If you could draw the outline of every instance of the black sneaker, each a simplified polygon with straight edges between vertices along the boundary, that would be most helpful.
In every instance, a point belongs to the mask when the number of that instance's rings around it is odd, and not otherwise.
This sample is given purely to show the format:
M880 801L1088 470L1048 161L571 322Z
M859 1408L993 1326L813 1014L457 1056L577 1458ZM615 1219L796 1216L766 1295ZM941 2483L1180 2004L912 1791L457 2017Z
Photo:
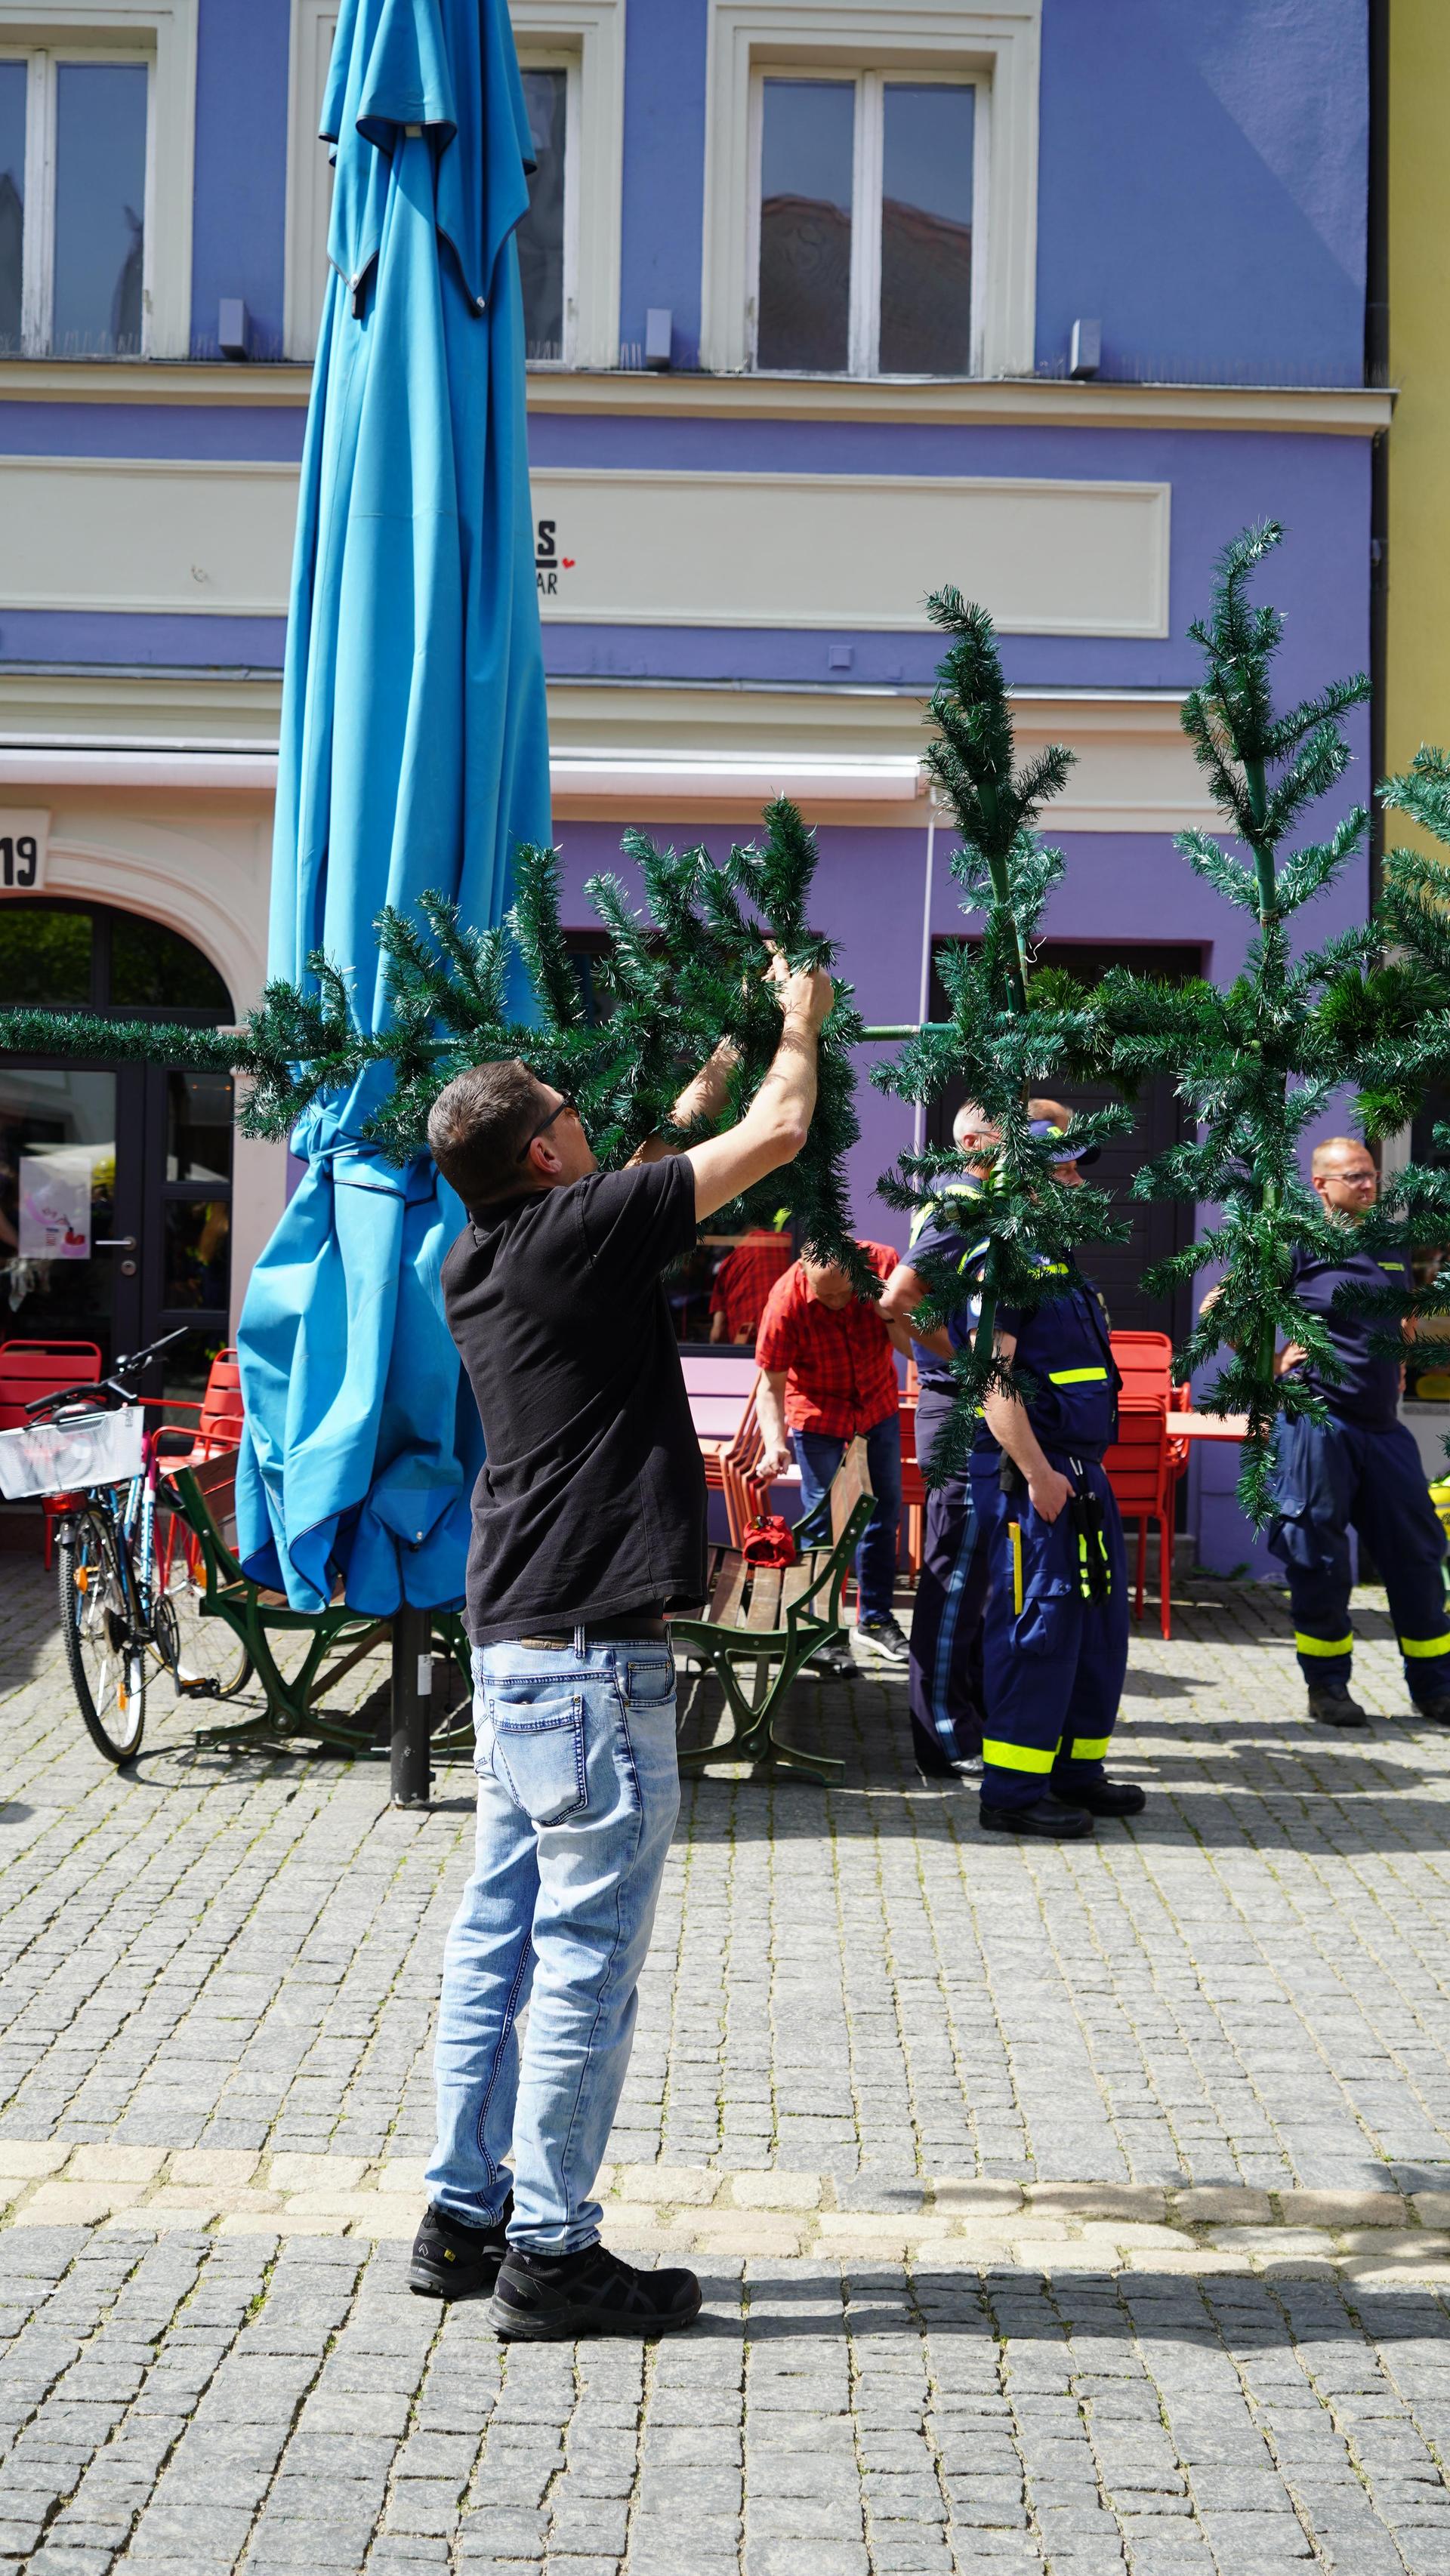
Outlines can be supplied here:
M1369 1724L1367 1713L1352 1697L1345 1683L1323 1684L1309 1691L1307 1705L1309 1717L1316 1722L1342 1728L1360 1728Z
M569 2341L581 2336L600 2335L646 2338L690 2326L699 2314L702 2293L696 2275L683 2268L646 2271L631 2266L597 2242L574 2253L556 2257L510 2246L499 2273L487 2320L501 2340Z
M408 2279L409 2288L418 2295L448 2300L492 2293L507 2248L506 2227L513 2208L511 2193L499 2220L487 2226L473 2226L430 2203L414 2241Z
M820 1679L833 1680L855 1679L857 1671L855 1660L844 1639L838 1639L815 1649L804 1670Z
M888 1613L870 1619L857 1621L857 1634L873 1652L889 1663L902 1666L909 1661L909 1641L894 1616Z
M1413 1714L1416 1719L1437 1725L1450 1727L1450 1694L1443 1693L1413 1703Z
M1094 1827L1093 1815L1084 1807L1067 1804L1051 1794L1045 1794L1030 1804L1015 1806L989 1804L984 1798L980 1805L980 1821L985 1829L1042 1838L1061 1839L1080 1839L1092 1834Z
M1146 1803L1146 1793L1140 1784L1116 1781L1101 1776L1064 1785L1064 1793L1071 1803L1086 1809L1094 1817L1124 1817L1142 1812Z

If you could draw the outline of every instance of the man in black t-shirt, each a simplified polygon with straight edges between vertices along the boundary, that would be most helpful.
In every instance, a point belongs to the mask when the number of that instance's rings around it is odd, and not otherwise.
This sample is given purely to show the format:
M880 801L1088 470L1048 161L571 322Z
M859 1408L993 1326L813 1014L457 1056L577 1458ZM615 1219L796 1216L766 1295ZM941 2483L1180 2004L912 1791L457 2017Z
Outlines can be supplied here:
M1349 1691L1353 1640L1349 1610L1351 1580L1350 1527L1366 1541L1388 1596L1412 1702L1422 1720L1450 1725L1450 1625L1443 1591L1444 1538L1413 1435L1397 1415L1402 1364L1372 1346L1385 1323L1366 1310L1366 1301L1387 1286L1408 1287L1407 1253L1375 1255L1355 1244L1355 1230L1378 1198L1378 1174L1369 1151L1354 1138L1331 1138L1314 1148L1311 1180L1327 1212L1344 1230L1343 1248L1331 1257L1301 1247L1289 1281L1290 1293L1326 1326L1336 1365L1334 1375L1315 1367L1304 1350L1292 1343L1279 1355L1279 1372L1302 1375L1325 1402L1327 1421L1281 1418L1276 1435L1275 1510L1268 1545L1286 1566L1299 1663L1306 1682L1310 1718L1339 1727L1362 1727L1367 1715Z
M449 1084L429 1119L434 1158L471 1213L442 1273L446 1308L486 1436L467 1575L467 1621L473 1643L479 1808L476 1868L447 1940L436 2057L440 2132L409 2280L419 2293L446 2296L494 2287L490 2321L505 2339L553 2340L593 2331L648 2335L691 2323L701 2303L698 2282L686 2270L637 2272L601 2247L594 2186L628 2063L641 1970L678 1801L674 1667L664 1613L705 1597L705 1484L661 1273L695 1242L697 1223L800 1152L815 1107L817 1035L834 997L826 974L791 975L778 963L781 1047L740 1124L678 1155L654 1142L622 1172L600 1173L575 1106L517 1062L476 1067ZM730 1059L720 1051L674 1107L679 1126L719 1114ZM530 2024L521 2050L516 2025L527 2001Z

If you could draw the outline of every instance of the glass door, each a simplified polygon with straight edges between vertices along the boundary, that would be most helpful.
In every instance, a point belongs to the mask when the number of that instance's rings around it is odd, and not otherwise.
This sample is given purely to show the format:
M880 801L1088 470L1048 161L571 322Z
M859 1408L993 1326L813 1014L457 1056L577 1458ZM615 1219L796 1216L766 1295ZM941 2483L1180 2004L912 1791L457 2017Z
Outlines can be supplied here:
M143 1072L137 1067L92 1068L57 1062L10 1060L0 1063L0 1339L80 1341L99 1344L105 1365L140 1341L142 1305L139 1259Z

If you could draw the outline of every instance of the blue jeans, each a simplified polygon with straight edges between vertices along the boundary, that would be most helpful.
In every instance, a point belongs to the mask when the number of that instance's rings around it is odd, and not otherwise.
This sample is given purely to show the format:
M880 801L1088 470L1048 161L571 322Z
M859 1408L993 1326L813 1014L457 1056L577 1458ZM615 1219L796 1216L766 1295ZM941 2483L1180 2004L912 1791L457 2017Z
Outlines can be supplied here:
M896 1573L901 1495L901 1450L898 1412L894 1411L865 1434L869 1475L876 1502L855 1556L859 1620L877 1618L891 1613ZM801 1544L830 1544L831 1535L826 1493L849 1444L843 1439L805 1431L791 1431L790 1439L801 1474L803 1513L796 1532Z
M440 2139L426 2178L431 2199L465 2223L496 2221L512 2186L511 2242L544 2253L569 2253L597 2240L602 2212L592 2193L627 2070L636 2016L636 1993L679 1801L674 1660L665 1641L644 1639L578 1649L495 1645L473 1653L478 1819L475 1869L447 1938L435 2057ZM530 2013L522 2044L516 2026L526 2003Z

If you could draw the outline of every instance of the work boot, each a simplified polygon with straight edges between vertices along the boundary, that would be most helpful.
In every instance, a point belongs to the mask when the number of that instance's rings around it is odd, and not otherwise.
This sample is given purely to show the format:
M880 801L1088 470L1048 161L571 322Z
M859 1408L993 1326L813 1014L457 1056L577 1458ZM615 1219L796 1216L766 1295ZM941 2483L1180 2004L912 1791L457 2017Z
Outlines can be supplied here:
M1351 1696L1347 1683L1340 1681L1324 1681L1308 1689L1308 1716L1316 1722L1341 1728L1358 1728L1369 1724L1367 1713Z
M1029 1804L1013 1806L990 1804L983 1798L980 1805L980 1822L987 1830L1060 1840L1085 1838L1094 1831L1093 1815L1083 1806L1069 1805L1049 1792Z
M596 2242L571 2254L549 2255L511 2246L500 2269L488 2320L500 2340L568 2341L587 2334L647 2338L692 2325L701 2307L701 2290L696 2276L685 2268L644 2271L628 2264Z
M1097 1817L1127 1817L1141 1812L1146 1804L1146 1793L1140 1784L1113 1780L1100 1775L1066 1783L1062 1793Z
M1450 1727L1450 1693L1441 1693L1413 1703L1415 1717L1428 1723Z
M498 2220L483 2226L470 2225L435 2204L430 2204L415 2238L408 2279L409 2288L418 2295L448 2299L492 2293L507 2247L506 2228L513 2206L511 2193Z

